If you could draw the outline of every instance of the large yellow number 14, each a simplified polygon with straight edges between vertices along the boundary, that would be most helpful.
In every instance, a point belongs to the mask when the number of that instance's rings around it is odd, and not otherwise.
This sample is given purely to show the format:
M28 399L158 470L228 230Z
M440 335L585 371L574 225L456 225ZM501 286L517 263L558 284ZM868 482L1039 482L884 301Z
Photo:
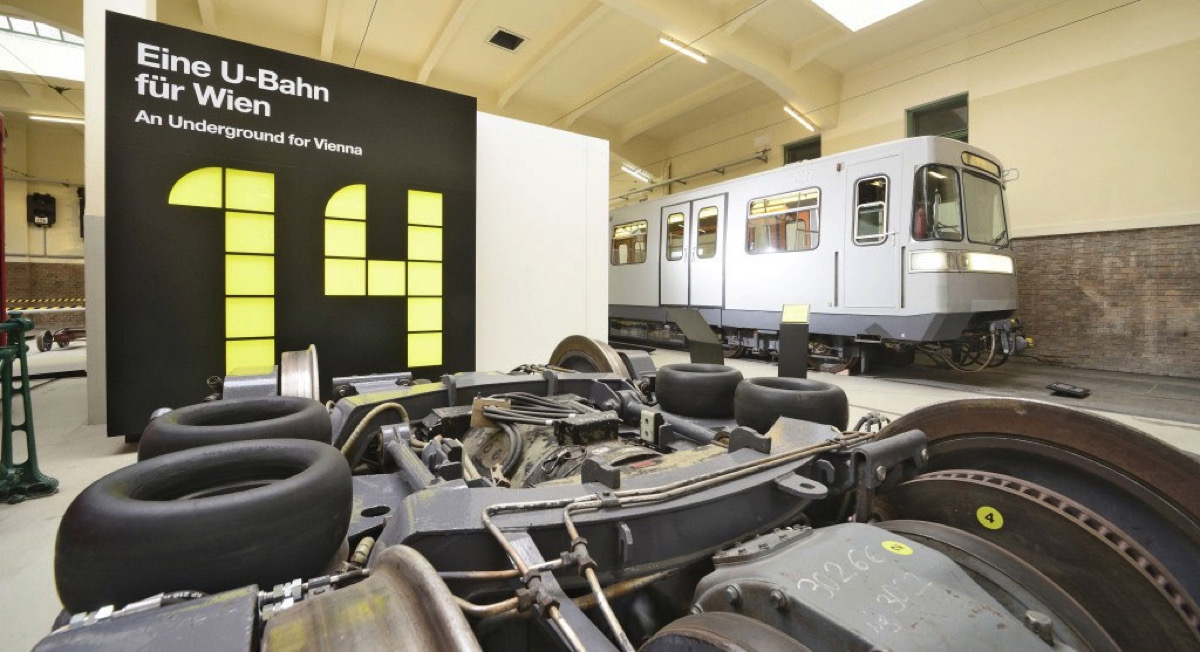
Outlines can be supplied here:
M366 259L366 185L357 183L341 188L328 199L324 217L324 294L328 296L407 296L407 346L409 368L441 365L442 359L442 194L412 190L408 192L408 261ZM241 368L268 367L274 364L274 175L269 173L208 166L186 174L174 184L167 203L225 210L225 252L226 372Z

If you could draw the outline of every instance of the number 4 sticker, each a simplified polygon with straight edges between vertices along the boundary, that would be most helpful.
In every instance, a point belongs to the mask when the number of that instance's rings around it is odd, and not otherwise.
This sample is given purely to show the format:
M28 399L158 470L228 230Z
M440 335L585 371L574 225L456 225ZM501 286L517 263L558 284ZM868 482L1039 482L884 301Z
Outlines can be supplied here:
M978 508L976 514L978 521L986 528L993 530L998 530L1002 528L1004 523L1004 519L999 511L991 507L985 505Z

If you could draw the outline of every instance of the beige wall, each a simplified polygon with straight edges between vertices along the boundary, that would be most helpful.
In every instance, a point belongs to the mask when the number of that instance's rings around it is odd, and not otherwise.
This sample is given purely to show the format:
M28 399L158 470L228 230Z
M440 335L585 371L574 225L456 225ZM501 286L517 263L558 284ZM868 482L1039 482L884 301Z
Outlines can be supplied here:
M1015 237L1200 223L1200 186L1194 179L1196 145L1200 139L1200 4L1192 0L1146 0L1122 7L1118 0L1039 3L944 38L938 43L927 43L844 75L839 124L822 132L825 155L904 137L905 109L962 92L970 93L970 141L996 154L1006 166L1019 168L1022 178L1010 186L1011 231ZM781 112L782 102L771 102L666 144L664 154L675 177L750 155L765 143L771 148L771 161L729 169L727 179L782 164L781 145L811 135ZM691 183L717 183L721 178L713 174Z
M79 202L75 187L83 182L83 134L78 126L33 123L23 116L6 116L8 135L4 159L5 225L5 256L9 262L27 262L83 263L83 241L80 237ZM56 197L56 223L51 227L37 227L27 222L27 194L36 193L50 193ZM24 176L51 181L23 181L12 178Z

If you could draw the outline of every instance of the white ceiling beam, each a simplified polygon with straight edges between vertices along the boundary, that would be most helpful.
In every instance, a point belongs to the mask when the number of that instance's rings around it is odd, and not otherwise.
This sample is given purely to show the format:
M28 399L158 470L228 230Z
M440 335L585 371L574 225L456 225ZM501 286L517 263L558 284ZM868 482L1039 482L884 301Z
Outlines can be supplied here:
M694 48L756 79L773 90L786 102L808 116L823 129L837 124L837 101L841 83L841 74L801 74L790 68L790 51L772 45L763 39L744 34L727 34L721 28L726 20L712 5L684 0L601 0L607 5L639 21L685 42L695 41ZM827 107L818 114L811 113L818 107Z
M724 32L728 35L732 35L744 26L756 13L770 4L774 0L743 0L734 5L732 10L726 15L725 20Z
M197 0L198 7L202 26L205 30L211 30L215 29L216 15L214 0Z
M432 72L447 48L457 34L463 23L477 0L459 0L455 8L442 27L430 51L426 56L417 75L417 83L426 84Z
M13 76L13 79L30 98L36 98L40 97L43 86L26 82L19 79Z
M789 59L789 68L794 71L799 70L836 46L847 40L854 33L844 27L837 25L825 29L804 41L794 44Z
M701 106L742 89L756 81L739 72L732 72L711 83L697 89L640 116L625 124L619 134L618 142L624 144L644 132Z
M320 59L327 61L332 61L334 43L344 0L327 0L320 46Z
M568 129L580 118L607 100L611 99L630 86L638 79L645 77L662 68L671 60L670 51L664 48L630 66L608 79L598 86L599 90L588 94L588 98L582 98L577 102L571 104L577 107L553 124L561 124L562 128Z
M591 2L580 12L568 20L553 37L547 40L545 46L530 58L524 67L517 71L504 82L497 103L498 108L503 108L516 93L539 73L543 67L560 54L608 12L608 8L599 2Z

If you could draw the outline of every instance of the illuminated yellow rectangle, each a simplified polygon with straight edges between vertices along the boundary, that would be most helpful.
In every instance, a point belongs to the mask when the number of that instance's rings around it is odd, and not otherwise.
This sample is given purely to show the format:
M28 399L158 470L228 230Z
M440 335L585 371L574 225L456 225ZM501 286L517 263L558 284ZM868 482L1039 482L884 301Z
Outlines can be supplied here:
M408 338L408 366L412 368L442 365L442 333L409 333Z
M443 208L442 201L442 193L411 190L408 193L408 223L430 226L442 226L442 212Z
M274 294L274 256L238 255L225 255L225 295L252 295L265 296Z
M783 309L781 323L808 323L810 306L807 304L784 304Z
M367 264L368 284L368 294L374 296L404 296L406 292L406 269L404 261L389 261L369 260Z
M366 260L325 259L325 296L364 296L366 292Z
M239 213L241 212L226 212L225 227L225 248L226 252L241 253L274 254L274 216L269 214Z
M274 193L273 174L268 173L234 169L227 169L225 183L225 205L226 209L274 213Z
M331 217L358 220L366 220L366 187L363 183L344 187L336 192L327 203L325 217Z
M442 229L438 228L415 226L409 226L408 231L408 256L409 260L442 261Z
M442 296L442 263L433 263L408 262L408 295L413 296Z
M169 194L168 203L174 205L194 206L216 208L221 208L222 202L222 167L207 167L192 171L179 179L172 188Z
M274 339L253 339L251 340L231 340L226 342L226 374L231 373L239 369L244 369L272 367L275 363Z
M226 297L226 339L239 338L270 337L274 336L274 299L267 297L244 298L240 297Z
M324 250L326 256L336 256L362 258L366 258L366 222L326 219L324 228L325 243Z
M409 298L407 302L407 329L410 333L420 331L442 331L442 300L439 296L434 298Z

